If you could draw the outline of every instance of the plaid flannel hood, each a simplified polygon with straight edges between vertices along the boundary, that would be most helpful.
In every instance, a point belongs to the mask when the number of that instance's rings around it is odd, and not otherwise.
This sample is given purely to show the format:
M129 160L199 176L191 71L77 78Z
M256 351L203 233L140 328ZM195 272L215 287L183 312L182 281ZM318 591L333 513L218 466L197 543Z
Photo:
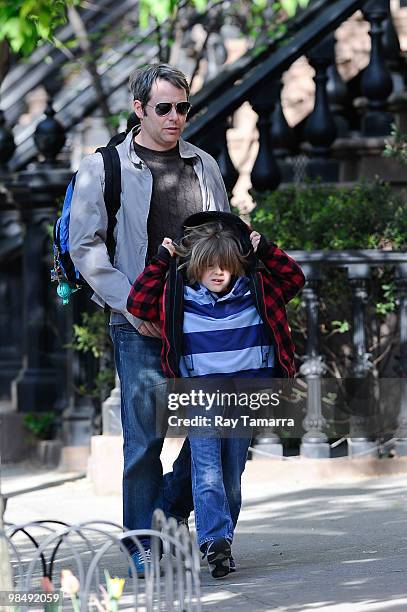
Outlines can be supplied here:
M256 264L256 259L250 239L251 228L241 219L236 214L220 211L204 211L189 216L183 223L184 233L187 228L195 227L207 223L218 221L233 231L238 239L243 253L248 256L248 268L253 269Z

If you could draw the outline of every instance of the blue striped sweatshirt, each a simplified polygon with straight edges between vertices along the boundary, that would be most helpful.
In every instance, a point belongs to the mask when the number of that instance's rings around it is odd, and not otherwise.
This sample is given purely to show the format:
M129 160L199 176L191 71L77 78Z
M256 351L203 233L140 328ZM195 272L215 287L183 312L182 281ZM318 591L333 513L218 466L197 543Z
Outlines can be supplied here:
M184 287L184 312L182 356L180 360L180 373L182 377L221 375L274 367L274 350L268 333L255 306L249 287L249 278L240 276L229 291L224 295L219 296L200 284Z

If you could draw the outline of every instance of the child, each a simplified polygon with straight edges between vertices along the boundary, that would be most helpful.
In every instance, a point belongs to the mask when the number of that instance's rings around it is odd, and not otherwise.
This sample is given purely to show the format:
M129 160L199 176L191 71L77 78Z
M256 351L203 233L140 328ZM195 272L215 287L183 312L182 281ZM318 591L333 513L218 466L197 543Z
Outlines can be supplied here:
M160 321L162 332L162 366L166 377L292 377L295 373L292 342L284 305L304 286L304 276L299 266L285 253L258 233L252 230L238 217L229 213L210 211L193 215L184 222L185 234L179 245L165 238L157 254L133 284L127 303L128 310L141 320ZM200 548L206 556L212 576L219 579L236 569L231 552L231 545L241 505L241 478L251 437L223 438L219 435L204 436L189 435L191 448L193 493L196 529Z

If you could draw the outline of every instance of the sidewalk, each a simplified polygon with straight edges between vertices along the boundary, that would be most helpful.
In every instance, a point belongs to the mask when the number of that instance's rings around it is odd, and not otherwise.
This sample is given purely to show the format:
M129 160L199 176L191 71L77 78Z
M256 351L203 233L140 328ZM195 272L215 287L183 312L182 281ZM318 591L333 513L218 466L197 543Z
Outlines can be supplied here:
M210 611L287 611L366 612L376 611L407 612L407 475L396 475L343 481L339 484L284 482L272 482L267 475L267 461L248 462L244 477L243 492L244 504L233 549L238 566L237 573L217 582L211 579L204 565L202 569L202 593L203 609ZM121 522L121 499L117 496L95 497L91 485L86 479L9 499L5 519L15 523L44 518L73 522L101 519ZM124 571L119 565L114 571Z

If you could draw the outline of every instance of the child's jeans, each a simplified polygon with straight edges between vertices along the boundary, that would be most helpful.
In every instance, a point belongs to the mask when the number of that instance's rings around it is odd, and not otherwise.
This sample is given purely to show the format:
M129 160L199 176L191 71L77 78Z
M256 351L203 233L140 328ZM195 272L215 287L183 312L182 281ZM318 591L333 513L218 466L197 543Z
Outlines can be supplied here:
M194 501L195 523L199 547L205 553L207 543L218 538L227 538L231 543L242 503L241 490L241 477L246 464L247 454L250 444L252 432L250 427L245 428L239 423L236 429L226 428L215 423L215 417L229 418L238 417L236 407L220 403L214 402L207 411L204 406L189 409L189 417L201 415L211 420L211 424L190 427L188 436L191 448L192 497ZM203 377L196 377L197 387L208 393L224 392L229 393L237 391L232 379L210 379Z
M207 543L219 537L226 537L231 543L240 512L241 504L241 476L244 470L251 437L232 437L222 438L219 434L208 437L196 436L192 433L189 437L192 457L192 487L198 544L204 553Z
M241 507L241 477L244 470L252 435L251 427L243 427L240 421L234 430L214 426L208 427L194 427L190 429L189 436L191 451L192 490L198 543L203 553L206 551L207 543L222 536L232 542ZM272 367L267 369L248 372L242 372L218 379L202 377L196 378L204 392L214 393L219 390L227 393L243 391L249 393L260 388L268 388L267 379L274 378L276 372ZM221 415L227 418L238 418L241 411L238 407L215 405L205 415ZM191 416L205 413L201 406L201 411L190 411ZM245 379L264 378L255 382Z

